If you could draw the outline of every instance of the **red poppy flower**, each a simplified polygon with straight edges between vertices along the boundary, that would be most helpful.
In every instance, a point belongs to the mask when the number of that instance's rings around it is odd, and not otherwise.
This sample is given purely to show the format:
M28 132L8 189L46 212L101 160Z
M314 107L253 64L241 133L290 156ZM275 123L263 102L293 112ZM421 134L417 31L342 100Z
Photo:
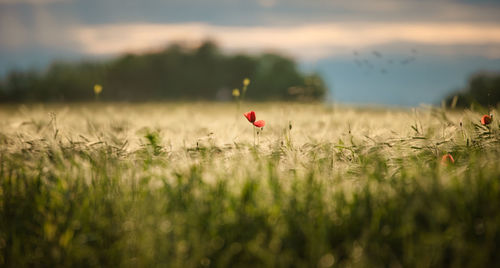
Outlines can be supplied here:
M252 124L256 127L261 128L265 126L265 121L263 120L259 120L255 122Z
M256 116L254 111L251 111L243 114L247 119L249 122L254 123L256 119Z
M487 125L491 123L492 119L493 118L489 115L483 115L483 117L481 119L481 124L483 125Z
M446 164L451 163L453 164L455 161L451 154L448 153L448 154L443 155L441 162L442 164Z

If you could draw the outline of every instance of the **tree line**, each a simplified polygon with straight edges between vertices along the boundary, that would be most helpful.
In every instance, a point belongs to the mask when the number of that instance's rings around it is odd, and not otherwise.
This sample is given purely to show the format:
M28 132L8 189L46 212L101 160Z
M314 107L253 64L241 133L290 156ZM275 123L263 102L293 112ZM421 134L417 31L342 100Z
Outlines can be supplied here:
M320 100L324 98L327 89L323 80L316 74L305 74L299 71L296 64L292 59L278 54L266 53L258 55L234 54L224 54L214 42L206 41L198 47L192 48L179 44L173 44L160 51L141 54L126 54L110 60L102 61L68 62L54 62L44 71L10 71L0 83L0 100L7 102L16 102L87 101L95 99L93 88L97 84L101 85L103 90L99 98L106 101L188 100L230 100L232 89L241 87L243 78L248 78L252 81L245 98L253 100Z
M483 72L478 72L470 76L466 87L448 96L445 101L448 106L458 107L462 108L471 107L471 105L478 105L487 108L492 108L497 107L500 103L500 72L491 72L481 71Z

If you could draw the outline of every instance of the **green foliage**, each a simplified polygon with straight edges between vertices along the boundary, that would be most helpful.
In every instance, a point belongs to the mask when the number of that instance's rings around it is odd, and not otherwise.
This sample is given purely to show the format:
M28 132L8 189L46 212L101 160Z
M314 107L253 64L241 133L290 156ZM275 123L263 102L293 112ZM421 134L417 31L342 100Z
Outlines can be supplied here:
M248 77L253 81L246 97L251 100L319 100L323 98L327 89L320 77L314 74L310 76L302 74L291 59L275 54L268 54L252 56L242 54L234 55L223 54L213 42L206 42L197 48L189 48L174 44L161 51L138 55L128 54L115 59L102 62L93 62L71 63L57 62L52 64L44 74L32 71L24 72L12 72L6 77L0 90L1 101L84 101L94 99L92 87L96 84L103 85L102 100L116 101L167 100L231 100L231 90L240 86L243 78Z
M496 122L487 128L466 120L452 140L436 135L434 128L415 124L416 133L408 126L409 136L396 139L385 137L359 141L355 128L336 142L320 142L300 143L301 125L294 123L294 147L272 141L267 149L242 142L231 146L197 144L196 148L173 150L162 142L168 135L156 130L145 129L136 133L141 144L137 149L126 148L124 138L115 140L122 130L116 127L104 134L79 132L53 135L62 124L54 124L41 139L32 139L33 135L45 131L39 127L13 136L6 127L0 129L0 267L40 266L45 267L97 266L114 267L196 267L203 266L226 267L254 266L277 267L353 266L362 267L395 266L403 267L456 266L493 267L499 262L498 247L500 243L500 167L496 161L500 155L500 125ZM457 124L436 112L430 121L446 127ZM439 162L442 151L450 151L456 159L456 164L443 165ZM94 134L99 141L92 141L84 136ZM311 112L307 118L318 117L318 113ZM385 116L390 123L396 118ZM71 134L82 138L74 141Z
M453 94L446 98L446 102L449 106L464 107L471 107L471 105L482 106L487 108L490 107L497 107L500 103L500 73L479 72L470 77L467 87L461 91Z

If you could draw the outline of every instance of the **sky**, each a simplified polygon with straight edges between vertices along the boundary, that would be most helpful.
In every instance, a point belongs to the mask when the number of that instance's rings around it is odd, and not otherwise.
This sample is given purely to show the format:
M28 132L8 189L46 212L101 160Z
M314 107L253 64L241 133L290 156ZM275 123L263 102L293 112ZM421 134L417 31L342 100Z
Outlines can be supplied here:
M207 38L214 40L228 53L239 52L257 53L265 51L279 52L296 59L302 70L320 72L331 90L330 98L343 103L415 106L425 103L437 103L452 91L465 87L469 75L480 70L500 71L500 1L488 0L389 0L365 1L343 0L143 0L0 0L0 75L5 75L9 70L34 68L43 70L53 60L78 60L84 58L104 58L128 52L138 53L161 48L172 42L183 41L195 44Z

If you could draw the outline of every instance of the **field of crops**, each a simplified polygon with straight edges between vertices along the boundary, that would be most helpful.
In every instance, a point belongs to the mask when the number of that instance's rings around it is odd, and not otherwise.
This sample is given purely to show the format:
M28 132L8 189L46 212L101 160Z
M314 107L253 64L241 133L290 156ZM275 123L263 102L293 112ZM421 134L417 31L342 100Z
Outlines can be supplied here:
M334 107L322 104L264 103L246 103L239 108L232 104L194 103L92 104L16 105L0 106L0 266L11 267L103 266L108 267L359 267L397 267L460 266L491 267L500 262L500 127L495 110L492 124L484 126L479 122L484 112L454 111L437 108L397 109ZM254 110L258 120L265 120L266 125L261 131L249 123L242 113ZM454 159L443 158L448 152Z

